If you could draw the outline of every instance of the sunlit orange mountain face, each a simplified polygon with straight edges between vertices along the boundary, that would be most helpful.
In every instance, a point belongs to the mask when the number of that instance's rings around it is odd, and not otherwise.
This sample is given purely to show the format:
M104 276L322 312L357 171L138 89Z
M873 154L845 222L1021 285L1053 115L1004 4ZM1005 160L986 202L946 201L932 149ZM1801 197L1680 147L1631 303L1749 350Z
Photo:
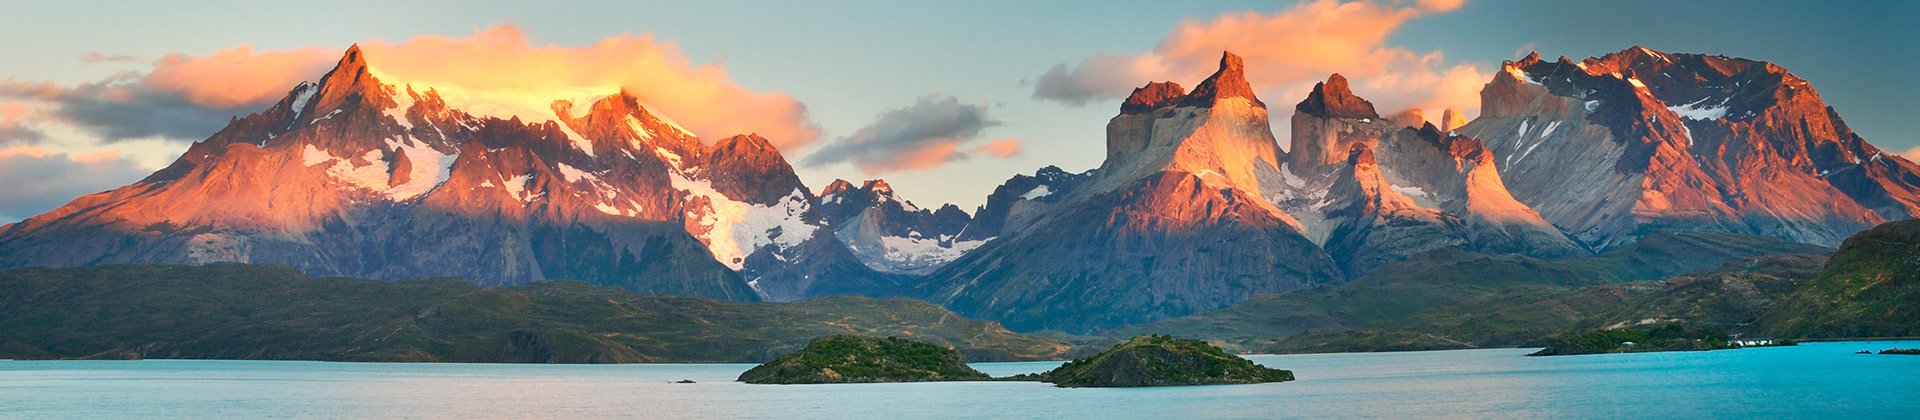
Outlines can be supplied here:
M345 48L331 66L303 74L308 82L272 87L273 104L235 117L150 176L0 227L0 267L245 263L285 265L310 275L396 280L451 276L494 287L568 278L637 292L742 301L789 301L839 294L911 297L1019 331L1091 332L1214 311L1263 294L1341 285L1391 263L1438 250L1553 260L1596 256L1664 231L1734 232L1832 248L1863 229L1920 215L1920 166L1857 135L1808 81L1766 60L1633 48L1582 60L1525 55L1469 82L1479 84L1477 113L1380 107L1366 97L1387 85L1351 81L1343 69L1313 70L1311 89L1276 98L1249 78L1298 71L1208 47L1197 80L1130 79L1131 96L1086 99L1115 112L1104 128L1104 150L1021 156L1035 170L1008 178L974 207L915 204L904 196L928 196L877 179L807 183L795 167L850 162L873 174L1019 154L1019 142L949 142L901 152L864 139L937 128L877 123L828 144L793 97L717 87L725 71L659 72L648 66L568 67L632 47L613 41L587 49L533 48L511 27L481 34L530 52L493 57L451 38ZM963 116L990 107L931 95L899 114L921 111ZM1199 53L1178 48L1212 35L1196 32L1163 45L1160 59ZM719 94L679 95L673 89L718 89ZM1099 163L1075 169L1052 160ZM1099 71L1094 59L1075 71Z

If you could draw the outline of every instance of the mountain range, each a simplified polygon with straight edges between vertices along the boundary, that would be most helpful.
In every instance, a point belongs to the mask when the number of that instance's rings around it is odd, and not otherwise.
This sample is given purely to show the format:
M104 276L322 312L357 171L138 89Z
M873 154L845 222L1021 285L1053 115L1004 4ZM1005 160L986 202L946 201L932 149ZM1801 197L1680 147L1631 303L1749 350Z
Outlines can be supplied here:
M1719 56L1665 53L1639 47L1581 61L1544 61L1536 54L1505 64L1483 88L1481 116L1469 122L1450 109L1436 126L1408 112L1385 116L1335 73L1292 107L1286 148L1271 130L1268 104L1255 95L1240 57L1223 52L1217 71L1188 90L1175 82L1151 82L1133 91L1107 125L1107 155L1099 167L1077 173L1051 166L1007 180L971 213L950 204L928 209L898 197L884 180L836 181L816 190L805 185L773 143L753 133L704 140L624 91L539 104L552 115L503 118L455 109L433 89L389 82L354 46L317 82L300 84L269 109L233 120L171 165L132 185L92 195L0 229L0 268L148 264L273 263L311 275L393 280L457 276L491 287L567 278L639 292L742 301L787 301L837 294L914 297L1019 331L1097 331L1220 310L1263 294L1341 285L1400 261L1454 251L1544 261L1596 257L1675 231L1755 235L1827 247L1881 222L1911 218L1920 208L1920 166L1866 143L1801 79L1771 63Z

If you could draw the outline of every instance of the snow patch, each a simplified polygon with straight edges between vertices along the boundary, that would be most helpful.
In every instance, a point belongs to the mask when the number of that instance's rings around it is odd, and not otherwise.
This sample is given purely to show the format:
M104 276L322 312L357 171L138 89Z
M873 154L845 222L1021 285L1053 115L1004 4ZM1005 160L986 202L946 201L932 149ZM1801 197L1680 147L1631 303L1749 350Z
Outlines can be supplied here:
M317 85L310 82L302 82L296 88L295 94L290 104L294 119L298 119L303 111L306 105L317 92Z
M336 158L331 155L320 150L312 144L307 144L302 155L304 165L309 167L330 161Z
M647 114L656 120L674 129L685 137L696 137L694 133L680 125L669 117L652 111L653 108L642 106L648 110Z
M599 179L595 175L585 172L565 163L556 163L557 169L562 175L564 179L571 183L578 182L582 180L586 180L597 183Z
M334 109L327 114L320 118L316 119L309 124L314 125L321 121L328 120L341 113L343 111L340 109Z
M1053 193L1047 185L1039 185L1022 195L1020 198L1027 200L1033 200L1045 197Z
M992 238L969 241L954 241L943 247L941 238L932 238L884 236L879 238L884 251L883 258L897 266L931 267L941 265L956 259L987 242Z
M781 253L799 245L812 237L819 226L807 223L803 217L810 205L800 190L796 189L776 203L764 206L756 205L748 206L739 225L733 229L737 243L746 245L742 253L747 253L766 245L775 245Z
M407 119L406 114L414 105L415 101L412 95L406 94L406 89L411 89L410 85L404 88L396 89L396 94L393 95L398 106L383 110L383 114L394 121L405 129L410 131L413 127L412 123Z
M713 188L709 180L696 181L689 179L682 174L674 173L670 178L673 188L685 191L690 195L689 201L700 196L706 198L707 206L703 208L694 208L691 203L688 207L688 219L700 228L693 233L705 240L711 253L717 261L735 270L741 270L747 253L735 239L734 230L746 216L748 204L728 198Z
M636 137L636 142L632 146L637 149L641 148L644 144L649 143L654 139L653 134L645 128L643 124L635 117L631 115L626 115L625 118L629 128L633 131Z
M360 158L370 164L355 167L349 159L335 159L333 166L329 169L328 173L336 178L368 190L379 191L385 189L388 183L388 172L380 150L370 150Z
M391 199L404 200L420 196L443 184L450 176L452 164L457 160L458 154L443 154L410 137L405 143L391 139L386 142L392 152L384 155L381 149L370 150L359 158L365 165L355 165L352 159L338 157L308 144L302 153L302 161L308 167L333 162L326 169L326 173L333 178L366 190L382 194ZM400 185L390 186L390 159L397 159L404 155L410 162L407 182Z
M1544 140L1551 135L1560 124L1560 121L1556 120L1549 123L1549 125L1545 128L1543 130L1539 137Z
M1411 197L1426 197L1430 194L1420 187L1395 185L1389 184L1391 189L1403 195Z
M622 215L622 212L618 208L606 203L602 202L595 205L595 209L596 209L606 214L618 216Z
M503 187L511 196L522 202L528 202L530 198L526 194L526 186L530 179L530 175L522 174L517 176L507 179Z
M1686 119L1707 121L1705 120L1716 120L1724 117L1729 109L1724 99L1719 105L1706 105L1702 104L1709 98L1703 98L1692 103L1676 106L1668 107L1669 110Z
M676 153L663 147L656 146L654 149L655 154L669 163L671 168L680 169L684 168L682 165L682 157Z
M442 184L449 178L452 166L458 154L442 154L416 139L409 138L403 143L388 139L388 145L398 154L404 155L411 164L407 183L390 187L386 192L391 197L398 200L404 200L419 196Z
M575 148L582 151L590 157L596 157L595 154L592 141L576 132L567 124L563 122L555 122L569 139Z

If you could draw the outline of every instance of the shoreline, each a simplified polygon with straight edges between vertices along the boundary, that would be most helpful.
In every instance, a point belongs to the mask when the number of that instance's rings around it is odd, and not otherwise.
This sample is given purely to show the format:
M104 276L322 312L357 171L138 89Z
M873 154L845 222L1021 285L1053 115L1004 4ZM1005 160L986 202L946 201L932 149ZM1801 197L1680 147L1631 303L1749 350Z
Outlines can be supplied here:
M534 365L587 366L654 365L754 365L757 362L657 362L635 363L538 363L482 362L422 361L362 361L294 359L225 359L173 358L111 359L90 359L78 358L56 359L10 359L0 358L0 362L127 362L150 361L196 361L219 362L233 361L248 362L294 362L360 364L411 364L434 365L515 365L519 366ZM1390 351L1372 352L1368 351L1305 353L1234 354L1241 357L1268 356L1351 355L1361 355L1391 353L1421 353L1467 351L1539 349L1543 347L1494 347L1490 348L1480 348L1428 350ZM1816 343L1920 341L1920 337L1899 337L1895 338L1820 339L1797 340L1802 344ZM966 362L970 365L993 363L1063 363L1070 360L1026 360L1016 361ZM1789 347L1785 346L1755 346L1751 348ZM1626 353L1602 353L1607 354L1630 354Z

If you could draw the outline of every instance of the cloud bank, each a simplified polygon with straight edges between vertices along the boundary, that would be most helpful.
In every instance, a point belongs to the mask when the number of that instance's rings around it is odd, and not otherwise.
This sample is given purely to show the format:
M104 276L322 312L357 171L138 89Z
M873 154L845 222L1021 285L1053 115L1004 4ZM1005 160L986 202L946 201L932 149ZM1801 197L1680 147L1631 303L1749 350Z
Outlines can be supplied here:
M820 135L804 104L786 94L748 90L734 82L719 64L694 64L675 45L644 34L607 37L587 46L533 45L517 26L501 25L480 30L467 37L423 36L397 43L378 41L360 44L384 82L435 88L455 107L470 106L475 113L540 121L554 118L548 104L557 99L582 99L626 91L701 136L710 140L741 133L760 133L782 149L806 145ZM69 124L106 142L148 138L195 140L207 137L233 117L263 110L287 94L298 82L316 80L337 61L344 47L315 47L285 50L258 50L244 44L203 56L172 54L155 61L149 71L120 73L100 80L72 85L12 80L0 81L0 100L37 103L39 111L6 118L0 133L25 133L22 122ZM81 58L88 62L119 62L132 58L94 53Z
M44 138L45 134L30 126L24 121L33 110L26 103L15 101L0 101L0 146L15 144L34 143Z
M315 78L331 64L324 58L333 53L323 48L256 52L249 46L243 45L200 57L172 54L155 61L150 72L124 72L96 81L64 86L47 82L29 82L10 79L0 82L0 99L9 99L9 103L36 103L35 111L12 115L0 127L27 122L68 125L108 143L127 140L156 138L187 140L205 138L226 124L230 117L259 111L275 102L302 79Z
M911 105L883 112L871 123L859 129L849 136L838 139L807 156L801 164L816 167L839 163L850 163L865 174L872 175L905 170L925 170L970 157L960 149L965 144L975 142L983 129L1000 124L989 117L986 105L962 103L954 96L931 94L919 98ZM1020 141L1015 139L1000 139L973 147L971 151L998 158L1011 157L1020 151Z
M1306 94L1312 84L1337 71L1352 80L1357 93L1375 103L1385 113L1418 107L1437 117L1447 106L1477 113L1479 88L1488 77L1468 64L1448 64L1440 50L1422 53L1386 44L1387 37L1412 19L1458 9L1465 0L1434 0L1413 2L1316 0L1271 13L1247 12L1221 14L1208 21L1185 20L1166 35L1155 49L1145 53L1094 55L1075 63L1055 65L1034 80L1034 99L1079 105L1122 98L1133 88L1151 81L1171 80L1190 86L1214 71L1221 50L1229 50L1243 57L1249 81L1269 103L1290 104Z
M0 223L9 223L51 210L78 196L109 190L145 177L150 172L132 160L114 153L106 152L75 156L47 152L43 149L30 146L16 146L0 149L0 184L8 186L0 189Z
M714 140L737 134L758 133L785 151L804 145L819 137L819 129L811 120L805 105L788 94L748 90L731 80L725 68L716 64L697 65L683 55L675 44L657 40L650 34L611 36L586 46L533 45L520 29L510 24L481 29L468 37L421 36L399 43L374 42L361 44L370 64L389 83L407 83L438 88L451 105L482 113L513 114L543 120L552 118L549 106L552 100L597 97L625 90L650 108L666 115L703 138Z

